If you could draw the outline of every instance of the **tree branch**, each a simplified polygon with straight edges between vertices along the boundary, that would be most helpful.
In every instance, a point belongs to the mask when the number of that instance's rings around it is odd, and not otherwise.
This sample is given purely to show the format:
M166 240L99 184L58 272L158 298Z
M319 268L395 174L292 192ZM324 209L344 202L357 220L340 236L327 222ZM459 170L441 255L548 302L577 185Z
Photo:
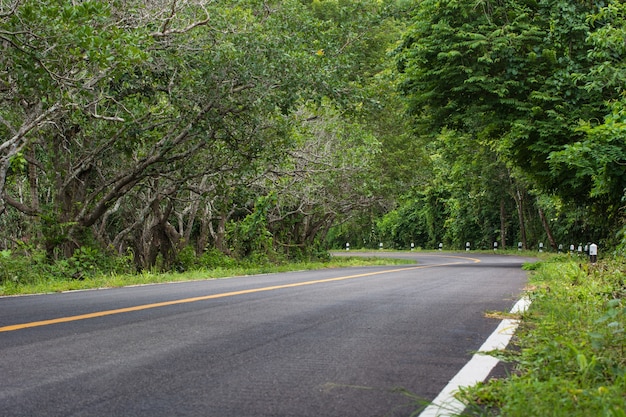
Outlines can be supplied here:
M8 10L7 12L2 11L1 13L0 11L0 18L3 18L8 17L14 14L19 6L20 2L20 0L16 0L11 6Z
M39 127L50 116L56 112L62 107L61 102L57 102L32 120L22 125L20 129L8 140L1 144L0 145L0 151L4 151L8 148L16 144L29 133L33 130ZM15 152L19 152L23 146L18 146Z
M206 18L202 20L192 23L186 27L181 29L168 29L172 21L176 14L176 0L174 0L171 9L170 14L165 20L159 32L154 32L150 35L156 38L165 37L175 34L181 34L186 33L200 26L207 25L210 20L210 16L208 12L203 5L202 8L206 14Z
M5 193L3 196L4 201L10 206L25 214L29 216L39 216L40 212L29 206L14 199Z

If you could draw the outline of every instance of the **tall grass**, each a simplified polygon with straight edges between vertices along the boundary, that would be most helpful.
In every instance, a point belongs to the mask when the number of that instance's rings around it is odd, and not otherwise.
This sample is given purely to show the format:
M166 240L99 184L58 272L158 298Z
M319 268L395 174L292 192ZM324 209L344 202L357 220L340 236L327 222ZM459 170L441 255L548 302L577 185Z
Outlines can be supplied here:
M386 265L415 263L411 260L357 257L335 257L320 261L273 263L254 263L249 260L237 261L220 257L217 261L215 256L201 262L188 263L178 271L165 272L153 271L132 272L127 260L120 266L82 260L80 264L73 259L60 263L50 264L42 257L33 257L16 256L6 251L0 251L0 296L45 293L101 288L120 287L134 285L212 279L277 272L369 265Z
M509 378L492 380L464 390L459 395L468 405L463 416L532 416L594 417L603 416L626 417L626 285L624 280L626 268L624 260L607 261L596 265L575 262L567 258L562 257L537 263L530 279L528 292L533 302L530 309L524 316L511 348L503 356L514 365Z

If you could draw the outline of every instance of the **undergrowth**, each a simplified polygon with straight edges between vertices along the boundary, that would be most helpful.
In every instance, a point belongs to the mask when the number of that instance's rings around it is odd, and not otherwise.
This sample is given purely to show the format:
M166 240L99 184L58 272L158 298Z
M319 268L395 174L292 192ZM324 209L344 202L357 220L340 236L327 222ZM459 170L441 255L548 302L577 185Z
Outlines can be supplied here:
M496 379L462 390L458 396L468 404L463 416L586 417L595 416L626 417L626 287L625 280L626 264L623 259L592 264L575 262L563 256L534 264L527 295L533 300L529 311L525 313L511 346L502 356L510 360L513 370L508 378Z
M210 279L288 271L367 265L384 265L414 263L413 261L372 257L328 257L314 261L287 262L273 263L266 260L262 262L251 259L235 260L224 255L218 255L211 253L196 259L183 259L184 263L174 271L162 272L156 270L136 272L132 265L132 259L125 257L102 257L99 253L80 250L72 258L52 263L46 260L43 254L34 253L27 256L21 256L9 251L0 251L0 296L44 293L159 283Z

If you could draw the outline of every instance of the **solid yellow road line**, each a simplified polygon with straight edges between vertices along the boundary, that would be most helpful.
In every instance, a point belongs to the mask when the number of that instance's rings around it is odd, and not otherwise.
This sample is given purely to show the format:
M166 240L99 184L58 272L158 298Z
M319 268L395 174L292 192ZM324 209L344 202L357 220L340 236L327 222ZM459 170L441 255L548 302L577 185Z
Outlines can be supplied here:
M0 327L0 332L7 332L62 323L82 320L106 316L175 305L228 297L247 294L311 285L358 278L394 272L425 268L439 266L452 265L450 264L440 264L438 265L427 265L397 269L386 270L353 275L288 284L257 288L202 296L134 306L124 308L94 312L85 314L19 324ZM461 258L476 262L480 262L479 260L470 258Z

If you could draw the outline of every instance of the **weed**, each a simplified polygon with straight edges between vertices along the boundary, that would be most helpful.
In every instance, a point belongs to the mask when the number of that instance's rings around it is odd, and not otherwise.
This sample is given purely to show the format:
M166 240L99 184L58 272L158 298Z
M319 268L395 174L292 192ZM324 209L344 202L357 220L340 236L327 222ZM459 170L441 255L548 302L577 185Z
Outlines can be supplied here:
M468 405L464 416L571 416L576 417L599 416L626 417L626 353L626 311L624 299L624 261L606 261L597 265L583 264L566 259L550 259L525 269L533 271L528 291L533 303L522 319L510 355L499 355L500 360L508 360L514 364L514 371L508 378L495 380L462 389L458 396Z
M193 261L186 260L184 271L178 272L161 273L154 271L131 272L132 259L131 254L116 261L108 258L99 252L89 251L82 251L74 257L51 264L46 263L45 257L20 257L13 254L0 254L0 295L8 295L42 293L94 288L116 287L156 283L210 279L266 273L363 265L387 265L412 263L410 260L354 257L336 257L324 262L273 263L265 262L256 265L248 260L237 261L220 253L212 252Z

